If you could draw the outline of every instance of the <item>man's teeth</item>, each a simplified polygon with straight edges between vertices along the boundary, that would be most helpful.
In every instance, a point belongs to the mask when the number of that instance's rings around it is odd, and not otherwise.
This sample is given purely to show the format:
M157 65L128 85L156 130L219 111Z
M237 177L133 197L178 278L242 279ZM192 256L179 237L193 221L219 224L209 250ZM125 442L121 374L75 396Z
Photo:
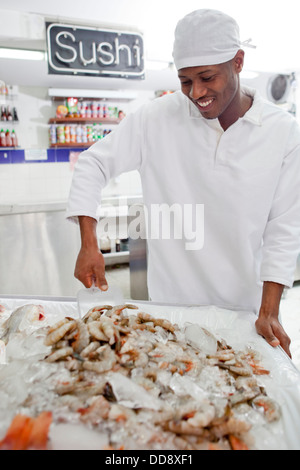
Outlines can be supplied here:
M208 105L212 103L213 99L211 99L205 102L201 102L197 101L197 103L200 107L204 107L203 108L208 106Z

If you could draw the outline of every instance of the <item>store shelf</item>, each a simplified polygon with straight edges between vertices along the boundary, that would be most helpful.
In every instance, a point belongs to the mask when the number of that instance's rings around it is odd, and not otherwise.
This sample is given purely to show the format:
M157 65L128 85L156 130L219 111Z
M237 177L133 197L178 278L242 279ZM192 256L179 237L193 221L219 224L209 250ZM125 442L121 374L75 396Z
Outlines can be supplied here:
M92 123L113 124L117 124L121 121L120 120L115 118L85 118L76 117L72 118L53 118L49 119L49 124L57 124L62 123L66 124L79 123L89 123L94 124Z
M50 144L50 148L87 148L89 147L97 141L94 141L92 142L78 143L74 142L66 143L62 143Z
M76 97L80 99L84 98L85 99L115 100L119 101L122 100L128 101L133 100L137 98L137 93L129 91L108 90L74 89L68 89L50 88L48 91L49 96L54 99L60 99L70 97Z
M128 263L129 261L129 251L121 251L119 252L115 252L107 253L103 254L105 261L106 266L111 265L117 264Z

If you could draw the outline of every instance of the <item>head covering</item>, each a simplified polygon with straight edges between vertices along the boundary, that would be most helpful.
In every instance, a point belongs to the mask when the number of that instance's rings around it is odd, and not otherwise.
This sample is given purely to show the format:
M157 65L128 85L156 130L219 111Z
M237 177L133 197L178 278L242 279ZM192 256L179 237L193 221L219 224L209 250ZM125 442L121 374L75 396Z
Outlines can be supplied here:
M230 60L234 57L241 46L238 24L233 18L220 11L208 9L200 9L189 14L179 21L175 30L175 38L173 52L173 56L175 65L178 70L185 67L208 65L214 65L226 62Z

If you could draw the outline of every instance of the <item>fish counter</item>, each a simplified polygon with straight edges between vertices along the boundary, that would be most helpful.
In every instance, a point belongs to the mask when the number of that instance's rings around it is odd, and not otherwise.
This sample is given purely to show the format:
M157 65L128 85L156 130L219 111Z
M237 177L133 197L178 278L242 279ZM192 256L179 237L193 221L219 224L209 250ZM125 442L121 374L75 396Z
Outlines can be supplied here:
M105 450L300 450L300 373L281 348L272 348L255 331L255 314L228 310L215 307L167 305L128 300L121 305L108 302L96 305L80 319L75 298L22 297L3 297L0 302L0 449L31 449L60 450L64 449Z

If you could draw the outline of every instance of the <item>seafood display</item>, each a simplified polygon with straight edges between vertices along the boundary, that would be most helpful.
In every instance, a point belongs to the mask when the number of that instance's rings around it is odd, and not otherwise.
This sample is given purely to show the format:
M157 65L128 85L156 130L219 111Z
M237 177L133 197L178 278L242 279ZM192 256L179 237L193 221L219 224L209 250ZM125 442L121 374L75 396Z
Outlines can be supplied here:
M259 449L255 431L259 426L267 432L272 425L280 420L281 414L280 406L267 393L259 378L269 376L269 371L262 364L260 355L255 349L236 350L217 334L197 324L188 323L180 326L165 318L160 318L140 310L135 304L114 305L103 305L94 307L81 319L71 316L65 316L52 324L43 325L26 335L17 327L20 313L16 311L4 328L4 337L8 352L14 356L13 360L0 367L0 395L10 389L17 362L22 388L18 402L7 419L6 432L0 430L0 449L19 445L25 448L51 448L51 435L46 446L45 436L56 425L66 424L79 425L102 436L100 449L236 450ZM39 442L32 438L31 431L41 426L43 431ZM25 438L20 440L16 432L22 422L26 423ZM13 341L16 336L19 344L23 344L23 352L15 353ZM32 352L30 340L39 344L36 354ZM28 357L24 358L24 350L28 352ZM35 310L31 307L31 316Z

